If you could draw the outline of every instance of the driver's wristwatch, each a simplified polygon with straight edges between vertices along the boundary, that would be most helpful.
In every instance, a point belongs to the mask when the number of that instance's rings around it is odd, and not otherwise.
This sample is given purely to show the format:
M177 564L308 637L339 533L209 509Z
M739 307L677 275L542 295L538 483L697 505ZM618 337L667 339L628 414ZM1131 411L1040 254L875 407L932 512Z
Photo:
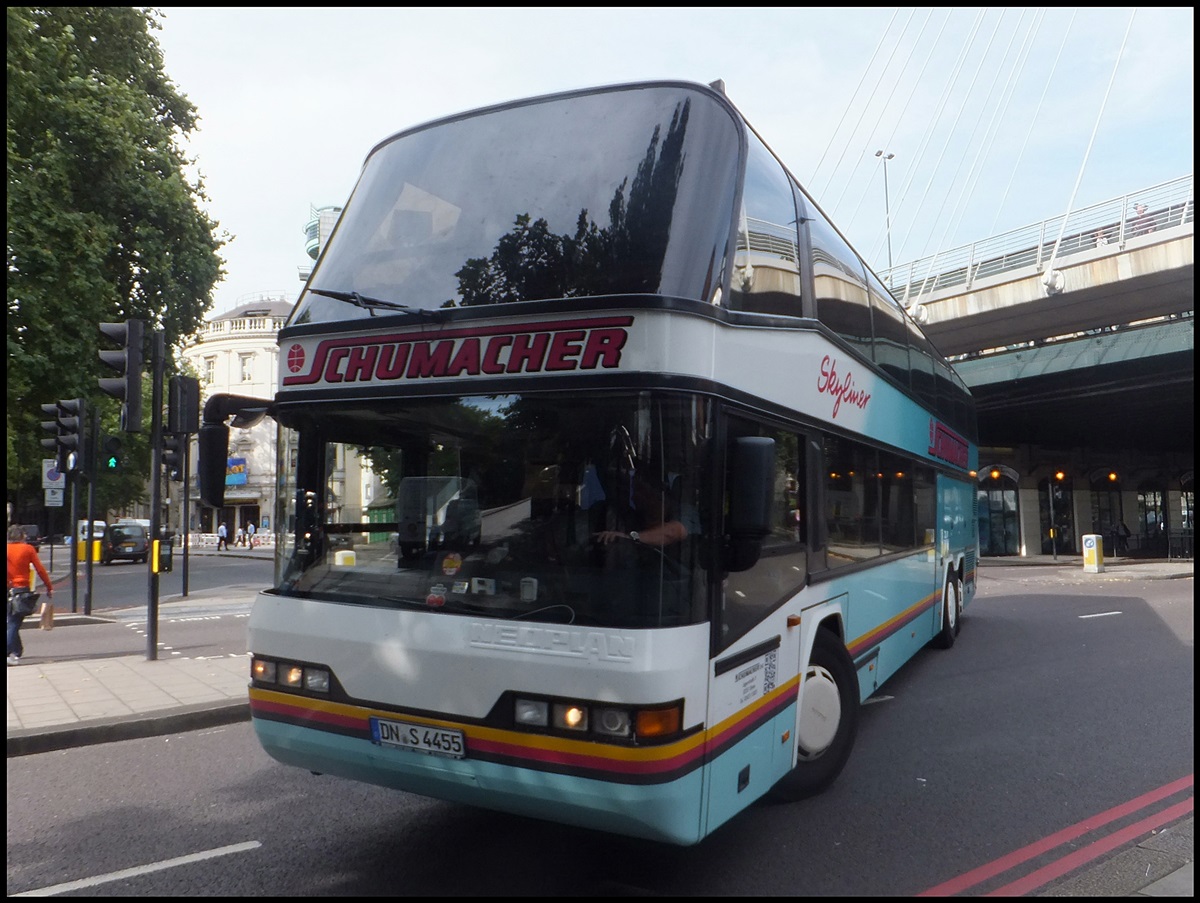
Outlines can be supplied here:
M634 530L635 531L630 531L628 535L631 540L635 542L640 542L640 535L638 531Z

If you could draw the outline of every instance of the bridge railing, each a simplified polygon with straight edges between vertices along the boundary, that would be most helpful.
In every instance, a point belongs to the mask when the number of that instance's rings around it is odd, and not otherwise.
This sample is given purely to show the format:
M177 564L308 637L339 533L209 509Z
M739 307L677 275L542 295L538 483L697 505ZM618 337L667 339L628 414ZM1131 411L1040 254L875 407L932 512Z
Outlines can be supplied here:
M1040 270L1051 260L1061 230L1062 236L1056 261L1107 246L1122 250L1127 239L1194 221L1194 175L1189 175L1074 211L1065 217L1061 215L885 270L880 275L899 301L908 307L938 290L960 286L964 291L970 289L976 280L1009 271L1030 267Z

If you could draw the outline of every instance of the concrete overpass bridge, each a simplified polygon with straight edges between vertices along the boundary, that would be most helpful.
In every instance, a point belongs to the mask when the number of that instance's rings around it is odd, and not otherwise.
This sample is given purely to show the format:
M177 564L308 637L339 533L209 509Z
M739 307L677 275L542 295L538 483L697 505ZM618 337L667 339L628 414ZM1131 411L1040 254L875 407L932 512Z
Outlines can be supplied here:
M1123 521L1129 528L1132 553L1191 556L1194 501L1194 276L1193 269L1194 183L1191 175L887 270L882 275L942 353L950 357L975 396L979 409L981 457L981 526L986 554L1033 554L1057 550L1049 539L1051 491L1055 492L1057 541L1064 554L1078 551L1081 535L1095 531L1107 536L1110 553L1120 544L1113 533Z

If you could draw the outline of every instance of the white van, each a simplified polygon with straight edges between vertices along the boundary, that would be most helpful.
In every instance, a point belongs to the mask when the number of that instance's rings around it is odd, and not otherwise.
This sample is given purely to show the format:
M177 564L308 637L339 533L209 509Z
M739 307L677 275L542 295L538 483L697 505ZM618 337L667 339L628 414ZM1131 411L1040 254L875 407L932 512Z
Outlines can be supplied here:
M78 521L76 535L77 540L93 539L98 540L103 538L107 528L107 522L100 520L93 520L92 523L91 535L89 537L88 521L85 519Z

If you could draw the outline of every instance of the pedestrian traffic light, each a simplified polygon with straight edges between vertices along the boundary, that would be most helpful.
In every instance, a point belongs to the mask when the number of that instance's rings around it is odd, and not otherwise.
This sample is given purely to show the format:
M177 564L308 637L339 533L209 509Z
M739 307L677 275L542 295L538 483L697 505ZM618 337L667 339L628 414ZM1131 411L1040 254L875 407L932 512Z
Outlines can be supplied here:
M53 435L49 438L43 438L39 441L43 447L55 455L56 467L59 473L67 474L66 459L66 451L59 440L61 429L58 419L59 413L58 403L40 405L41 412L50 417L49 421L41 421L40 425L42 429Z
M57 421L60 428L57 442L64 449L65 455L63 471L69 473L86 472L87 457L86 434L86 422L87 416L85 399L80 398L57 401Z
M121 323L99 323L99 330L106 337L123 346L122 351L102 350L98 354L102 362L120 374L122 378L100 378L98 382L101 390L123 402L120 417L121 429L126 432L141 432L141 388L143 357L144 321L136 319L129 319Z
M108 473L116 473L122 469L123 461L123 444L120 436L106 436L104 443L104 453L101 463L102 470Z
M164 434L162 441L163 448L162 459L162 466L171 481L178 481L182 479L181 437L171 434Z
M194 434L199 432L200 408L200 393L199 380L194 377L178 375L172 377L169 382L168 415L166 432L174 434Z

